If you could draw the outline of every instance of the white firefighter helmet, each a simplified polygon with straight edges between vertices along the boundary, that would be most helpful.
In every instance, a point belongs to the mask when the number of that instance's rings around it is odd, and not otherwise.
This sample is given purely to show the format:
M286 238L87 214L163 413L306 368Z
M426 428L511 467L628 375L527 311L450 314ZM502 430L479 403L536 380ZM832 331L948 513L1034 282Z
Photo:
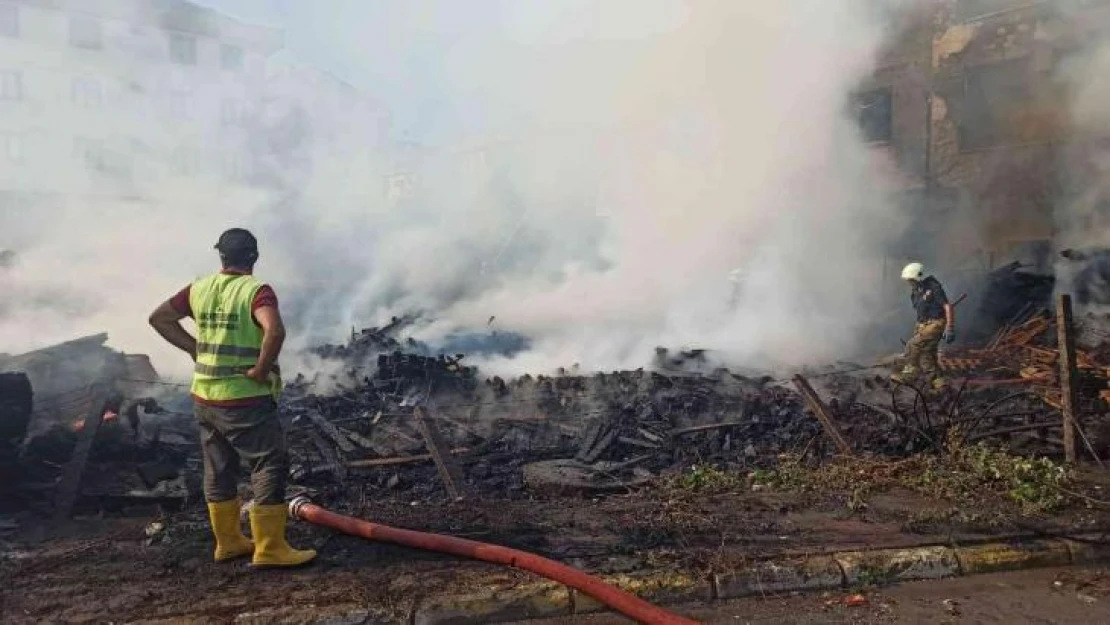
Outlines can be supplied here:
M921 280L924 276L924 267L922 263L916 262L911 262L904 267L901 273L901 278L904 280Z

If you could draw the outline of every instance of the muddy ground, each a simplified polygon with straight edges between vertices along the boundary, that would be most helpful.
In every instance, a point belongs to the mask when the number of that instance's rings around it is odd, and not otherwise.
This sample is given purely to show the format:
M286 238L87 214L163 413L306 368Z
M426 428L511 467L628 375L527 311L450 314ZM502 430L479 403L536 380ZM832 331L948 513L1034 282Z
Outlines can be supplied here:
M1110 528L1110 509L1089 503L1073 505L1049 518L1029 518L1008 502L988 497L974 507L932 499L898 488L870 494L865 506L849 505L850 491L814 495L738 490L709 494L688 492L669 484L603 497L527 498L434 503L385 498L348 504L343 511L391 525L438 532L521 548L593 571L620 572L677 567L711 570L774 554L819 552L850 548L902 546L1021 533L1083 532ZM202 508L195 508L166 517L77 519L56 530L54 537L36 544L27 543L24 536L9 536L3 564L2 619L6 623L74 622L250 622L246 614L276 605L344 607L367 610L382 622L401 622L413 602L425 597L494 585L509 586L530 579L527 574L383 544L372 544L299 523L291 527L292 542L320 550L319 562L305 570L254 572L241 563L217 564L210 562L211 544ZM1084 475L1084 492L1110 491L1100 472Z
M1003 623L1012 624L1090 625L1110 622L1110 570L1106 567L1067 567L991 574L965 578L909 583L887 589L863 591L864 604L845 606L846 594L833 592L797 595L770 595L745 599L714 606L685 608L683 613L709 625L940 625ZM530 621L528 625L627 625L630 621L614 615L597 615Z

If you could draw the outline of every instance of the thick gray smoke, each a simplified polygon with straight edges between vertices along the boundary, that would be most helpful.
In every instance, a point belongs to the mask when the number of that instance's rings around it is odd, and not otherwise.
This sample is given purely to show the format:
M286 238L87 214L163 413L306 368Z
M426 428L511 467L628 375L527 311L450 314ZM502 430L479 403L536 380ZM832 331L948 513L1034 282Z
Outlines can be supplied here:
M867 13L841 4L810 2L751 3L709 2L667 5L677 8L658 33L629 42L608 37L645 3L609 2L603 15L590 14L539 41L533 38L496 47L472 63L453 68L451 85L478 100L501 135L519 139L504 170L509 180L480 188L504 194L470 204L456 197L458 209L489 222L492 204L512 211L489 229L482 260L497 263L495 281L481 284L483 292L458 299L453 279L440 291L445 323L481 323L490 317L537 340L535 350L504 365L518 371L576 362L589 369L640 366L655 345L693 345L719 350L730 364L796 364L853 352L880 293L881 251L898 229L894 208L843 105L849 92L870 69L883 32ZM443 258L436 253L408 260L414 280L442 275ZM427 231L427 249L438 250L458 239L454 224L437 224ZM730 306L729 272L743 268L738 303ZM590 254L572 253L575 242L600 237ZM426 296L429 291L413 287L402 291Z
M1057 234L1056 248L1078 251L1070 260L1059 259L1056 265L1057 291L1076 294L1082 308L1107 310L1110 303L1110 147L1105 138L1110 131L1110 110L1106 106L1110 93L1110 40L1104 35L1090 41L1062 65L1060 77L1068 87L1070 98L1069 113L1073 135L1077 140L1071 143L1064 152L1063 166L1067 175L1065 181L1071 193L1055 207Z
M1110 247L1110 150L1105 141L1083 141L1072 151L1070 165L1078 191L1074 200L1058 207L1061 230L1061 245L1067 247ZM1110 129L1110 110L1106 106L1110 93L1110 41L1102 41L1066 65L1064 71L1072 87L1071 114L1075 132L1081 137L1103 137Z
M88 332L108 331L115 347L150 354L163 372L184 372L186 364L145 326L148 310L186 282L214 268L213 240L224 227L242 225L257 231L263 248L259 274L275 285L299 340L342 339L351 326L379 322L389 315L420 309L437 318L418 337L434 339L460 327L511 329L532 337L535 348L510 360L486 362L496 372L542 371L576 363L589 370L646 365L656 345L717 349L729 365L801 364L854 353L881 295L882 251L901 228L897 210L844 105L851 91L871 69L885 29L867 3L790 0L775 2L636 0L549 3L483 2L472 31L445 23L459 10L444 0L404 4L393 13L391 53L405 60L408 44L439 38L446 53L433 64L436 106L424 125L449 128L417 151L385 142L366 152L382 115L356 98L325 98L296 66L270 67L267 87L207 84L196 106L217 106L232 96L242 103L245 133L234 154L251 162L255 184L232 185L204 176L147 179L140 168L149 157L128 146L137 169L100 201L83 197L40 209L25 201L5 208L0 220L0 247L18 254L0 274L0 351L16 352ZM147 112L107 107L94 112L98 124L155 126L157 156L171 157L182 136L204 131L187 120L156 118ZM313 3L317 31L357 31L358 10L329 15L329 3ZM28 166L58 185L84 180L84 165L52 162ZM392 109L423 106L399 88ZM413 192L390 195L382 187L414 181ZM342 52L356 57L359 48L348 41Z

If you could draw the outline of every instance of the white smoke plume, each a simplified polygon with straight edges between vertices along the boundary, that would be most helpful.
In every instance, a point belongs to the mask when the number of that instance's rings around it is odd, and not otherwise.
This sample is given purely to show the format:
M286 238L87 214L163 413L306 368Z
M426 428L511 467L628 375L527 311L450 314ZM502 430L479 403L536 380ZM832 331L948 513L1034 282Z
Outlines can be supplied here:
M1073 130L1076 136L1084 138L1067 152L1070 181L1076 191L1073 198L1057 207L1057 213L1061 247L1110 247L1110 148L1105 141L1092 140L1110 133L1110 113L1105 104L1110 96L1110 42L1104 39L1095 43L1063 66L1062 76L1070 85L1072 93L1070 111Z
M239 85L206 85L204 102L220 102L231 93L245 100L254 128L240 150L264 172L271 187L231 187L203 176L144 189L140 167L125 189L155 200L123 202L120 185L98 202L80 197L42 211L23 201L0 215L0 249L15 249L17 262L0 273L0 351L17 352L85 333L108 331L116 348L151 354L162 372L184 373L187 364L146 327L146 313L183 284L214 267L213 242L221 229L241 225L257 231L262 251L258 273L277 288L295 337L343 340L350 328L413 310L427 311L438 320L418 335L433 338L460 327L511 329L533 338L533 349L510 360L486 362L493 372L545 371L577 363L590 370L643 366L657 345L709 347L732 365L802 364L854 353L885 287L880 283L883 252L903 224L845 107L850 92L871 69L887 31L869 3L630 0L548 3L483 2L469 8L463 21L455 2L427 0L399 5L390 12L389 41L371 44L403 66L417 43L446 52L421 68L435 75L430 96L393 85L386 102L395 111L436 103L422 118L423 126L441 129L412 160L395 145L382 144L373 155L359 149L373 128L373 111L320 104L312 89L291 78L283 84L298 106L277 106ZM312 3L313 33L336 33L335 53L357 62L367 37L342 37L368 27L357 3ZM146 112L105 107L94 118L107 124L157 123L167 152L183 134L202 131L178 120L151 121ZM400 202L385 197L382 182L398 172L416 174L420 187ZM87 176L82 167L54 162L35 166L58 184ZM736 302L728 276L742 267Z

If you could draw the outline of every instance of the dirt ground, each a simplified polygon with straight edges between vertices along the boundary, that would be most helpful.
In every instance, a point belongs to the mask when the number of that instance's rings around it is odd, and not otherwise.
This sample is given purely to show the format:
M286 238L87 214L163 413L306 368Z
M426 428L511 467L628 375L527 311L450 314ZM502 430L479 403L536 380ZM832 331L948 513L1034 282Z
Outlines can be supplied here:
M811 595L775 596L745 599L711 607L687 609L682 612L709 625L947 625L1003 623L1014 625L1036 624L1053 625L1098 625L1110 623L1110 569L1102 567L1046 569L994 574L937 581L911 583L863 594L866 603L851 608L844 604L845 595L828 593ZM598 615L570 618L528 621L526 625L624 625L632 621L611 615Z
M291 541L321 551L317 564L305 570L254 572L241 563L215 564L210 561L211 543L202 508L162 518L77 519L35 545L12 539L3 547L0 614L4 623L70 622L74 623L151 621L221 623L276 604L361 606L387 619L401 617L414 600L440 593L459 593L480 586L509 585L530 579L528 574L338 535L324 529L294 523L291 527ZM1017 521L1013 511L997 506L953 511L951 505L899 490L873 495L864 508L850 512L844 497L742 492L697 496L661 489L597 498L528 499L431 504L400 501L363 501L341 511L395 526L443 533L525 549L595 572L628 572L681 566L701 570L740 565L760 556L949 542L951 538L974 539L1039 529L1048 533L1110 527L1110 513L1079 506L1051 519Z

